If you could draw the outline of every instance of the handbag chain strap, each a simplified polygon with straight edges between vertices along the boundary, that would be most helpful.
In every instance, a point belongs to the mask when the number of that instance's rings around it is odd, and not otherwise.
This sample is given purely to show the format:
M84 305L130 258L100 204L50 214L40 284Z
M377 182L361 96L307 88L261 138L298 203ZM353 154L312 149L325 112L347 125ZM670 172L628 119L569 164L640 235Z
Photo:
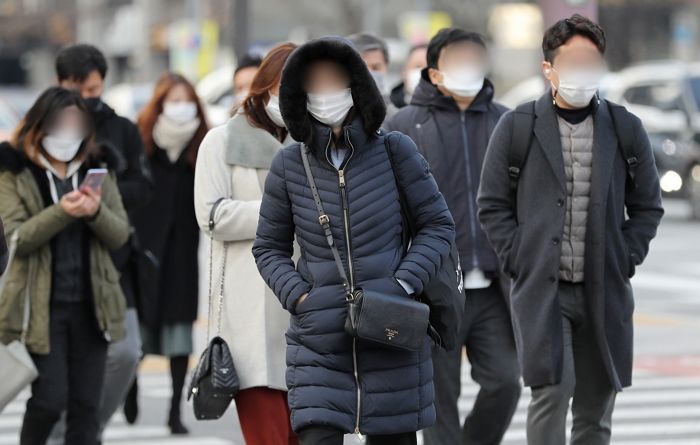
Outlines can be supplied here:
M208 221L210 243L209 250L208 297L208 311L207 334L207 341L211 340L211 321L213 293L213 253L214 243L213 230L215 226L215 212L225 198L220 198L213 204ZM216 331L216 335L220 335L225 279L225 273L228 247L228 243L224 240L223 245L223 255L220 278L220 286L219 293L217 297Z
M327 243L330 248L340 275L343 282L343 286L346 293L346 299L351 302L354 297L351 289L348 278L333 237L330 224L330 219L324 210L322 202L310 167L306 145L301 142L300 150L304 168L319 216L318 221L323 230Z
M25 288L24 295L23 313L22 322L22 328L20 336L20 342L25 345L28 332L29 325L31 314L31 298L30 281L35 269L35 260L30 256L27 277L29 277ZM8 257L5 269L0 275L0 302L2 296L1 294L4 289L16 252L17 245L19 237L19 229L15 229L9 238L8 251ZM0 227L2 227L2 222L0 219Z

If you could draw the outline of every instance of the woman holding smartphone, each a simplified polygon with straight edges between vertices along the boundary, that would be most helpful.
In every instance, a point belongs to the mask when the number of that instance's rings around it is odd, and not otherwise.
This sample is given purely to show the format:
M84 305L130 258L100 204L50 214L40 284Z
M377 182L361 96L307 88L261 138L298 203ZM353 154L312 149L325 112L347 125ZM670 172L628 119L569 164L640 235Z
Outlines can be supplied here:
M181 76L173 73L164 73L156 84L154 95L142 112L137 122L151 166L154 186L152 201L134 212L134 225L143 248L151 251L160 262L160 269L153 295L146 296L150 310L141 315L143 350L144 354L162 355L169 358L172 383L172 398L167 422L172 434L187 434L188 430L182 423L180 413L181 396L187 371L189 356L192 352L192 326L197 317L198 299L198 256L199 230L193 205L194 172L199 146L208 128L201 104L191 83Z
M296 46L291 43L280 43L267 54L252 82L251 90L228 123L210 130L201 146L195 181L195 205L200 226L212 239L212 272L215 293L223 283L224 294L221 336L229 345L241 387L235 401L243 436L247 445L285 445L298 443L290 425L285 378L285 333L290 317L280 306L275 296L258 274L251 252L257 226L264 181L273 158L284 145L292 142L279 112L278 95L282 68ZM210 322L215 325L216 313L211 313Z
M59 87L53 87L44 92L28 112L11 142L0 143L0 211L6 235L15 249L0 300L0 341L6 343L23 338L40 374L32 385L32 395L27 404L20 436L20 445L44 444L62 412L67 411L66 444L96 444L98 435L98 412L108 343L124 337L125 300L109 253L127 242L129 225L113 175L103 176L102 182L90 179L95 188L80 185L91 168L114 168L120 158L109 149L95 146L91 116L79 94ZM29 302L29 321L27 330L23 332L24 303Z

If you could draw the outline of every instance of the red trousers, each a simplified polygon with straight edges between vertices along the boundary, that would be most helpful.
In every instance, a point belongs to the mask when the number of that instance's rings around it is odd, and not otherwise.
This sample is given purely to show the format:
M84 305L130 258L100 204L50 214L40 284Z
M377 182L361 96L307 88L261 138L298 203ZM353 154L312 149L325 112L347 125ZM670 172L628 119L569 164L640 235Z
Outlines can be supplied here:
M263 387L256 387L242 390L236 395L235 402L240 424L246 445L298 445L297 435L292 430L290 420L290 412L287 401L287 392Z

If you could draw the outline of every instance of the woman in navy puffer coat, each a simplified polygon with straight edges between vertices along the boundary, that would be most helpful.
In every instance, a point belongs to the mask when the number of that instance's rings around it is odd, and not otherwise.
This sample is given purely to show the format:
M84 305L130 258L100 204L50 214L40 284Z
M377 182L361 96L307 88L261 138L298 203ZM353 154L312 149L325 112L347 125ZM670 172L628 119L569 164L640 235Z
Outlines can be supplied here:
M368 434L370 443L415 444L415 432L434 424L435 418L430 339L426 336L423 348L416 352L399 351L350 337L344 329L347 312L343 283L318 220L318 214L302 163L300 143L283 148L273 160L266 182L253 252L261 274L292 316L287 336L287 381L293 426L303 444L342 444L342 433ZM405 256L402 245L402 216L397 185L380 127L386 113L382 97L358 52L342 38L323 38L308 42L293 52L284 68L280 92L280 110L292 138L305 142L312 170L347 274L354 287L417 296L447 256L454 236L454 222L426 163L409 137L396 133L390 136L393 165L418 232ZM295 267L292 259L295 236L302 253ZM329 94L329 87L340 81L342 85Z

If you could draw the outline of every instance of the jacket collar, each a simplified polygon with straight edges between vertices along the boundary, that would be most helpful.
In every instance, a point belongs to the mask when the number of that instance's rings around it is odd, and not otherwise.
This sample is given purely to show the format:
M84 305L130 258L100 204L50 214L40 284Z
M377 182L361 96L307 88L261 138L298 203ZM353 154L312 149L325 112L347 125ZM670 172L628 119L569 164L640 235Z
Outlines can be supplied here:
M400 82L400 83L393 87L390 92L389 97L390 101L395 107L400 109L407 105L406 100L407 96L405 90L405 86L404 82Z
M330 157L329 150L331 145L332 129L314 119L312 121L312 139L309 147L321 164L330 168L334 167L327 161ZM348 122L343 126L342 135L344 142L349 143L348 149L355 151L361 151L370 138L366 133L361 116L354 115L349 117Z
M248 122L247 118L244 114L240 113L230 119L226 125L227 143L225 158L227 164L232 165L237 165L248 168L267 169L270 167L273 158L282 146L292 142L291 138L289 134L283 144L267 131L253 126Z
M438 89L436 85L432 84L427 75L427 67L421 73L421 78L411 100L411 104L416 106L429 107L451 111L460 111L455 101L452 97L445 95ZM493 101L495 90L493 84L489 79L485 79L482 88L474 99L472 103L466 110L470 112L483 112L488 111L489 106Z

